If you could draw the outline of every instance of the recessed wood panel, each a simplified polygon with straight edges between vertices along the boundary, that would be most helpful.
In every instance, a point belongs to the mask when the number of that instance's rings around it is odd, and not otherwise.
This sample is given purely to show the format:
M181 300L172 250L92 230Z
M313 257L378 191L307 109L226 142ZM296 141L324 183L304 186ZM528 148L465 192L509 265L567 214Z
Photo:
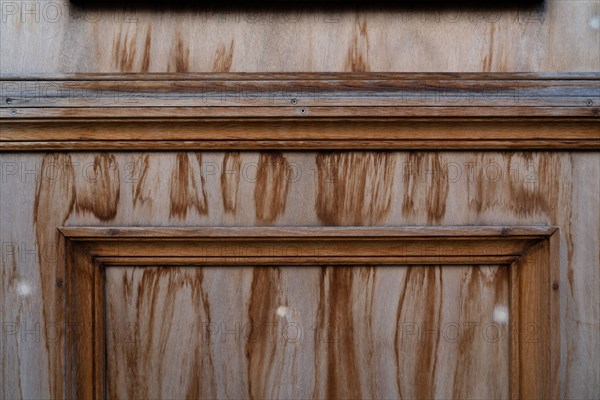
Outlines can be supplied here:
M507 266L446 266L324 266L230 267L114 266L105 268L106 358L108 398L493 398L509 398L509 278Z
M553 397L560 388L554 382L557 371L558 343L557 292L551 288L558 266L555 227L495 227L197 228L61 228L66 247L67 303L69 325L85 330L70 332L67 342L67 380L72 396L90 398L149 396L148 387L166 397L179 397L202 392L209 397L230 384L233 394L224 391L224 397L324 397L328 398L412 396ZM288 317L299 326L332 327L340 336L335 341L297 340L297 345L270 343L255 337L260 326ZM256 245L278 248L283 244L296 248L294 253L256 254ZM431 249L446 249L450 245L456 248L450 255L444 250L437 265L429 260ZM226 339L218 345L212 337L220 323ZM337 248L335 252L313 253L315 245ZM215 263L221 258L230 261L226 266ZM455 335L467 329L467 337ZM444 265L445 257L454 265ZM473 262L483 260L485 267Z

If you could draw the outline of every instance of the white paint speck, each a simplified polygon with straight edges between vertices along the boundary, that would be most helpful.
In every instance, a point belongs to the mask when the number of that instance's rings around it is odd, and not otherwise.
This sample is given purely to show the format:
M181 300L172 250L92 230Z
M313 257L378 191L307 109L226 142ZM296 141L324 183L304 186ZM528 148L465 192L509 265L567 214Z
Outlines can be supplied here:
M600 29L600 15L597 15L593 16L589 19L588 24L592 29L596 30Z
M30 284L25 281L22 281L17 284L17 288L16 288L18 296L26 297L30 295L32 291Z
M288 310L289 309L285 306L279 306L276 311L276 314L280 317L282 318L286 317Z
M494 309L493 314L493 318L496 323L501 324L506 324L508 321L509 315L507 307L503 305L497 305Z

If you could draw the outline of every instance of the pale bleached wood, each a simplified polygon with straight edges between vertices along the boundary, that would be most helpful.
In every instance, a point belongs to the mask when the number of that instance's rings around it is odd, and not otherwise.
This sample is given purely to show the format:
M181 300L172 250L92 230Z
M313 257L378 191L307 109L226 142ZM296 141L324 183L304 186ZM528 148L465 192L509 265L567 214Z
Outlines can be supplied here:
M600 62L599 38L594 18L600 11L595 0L573 1L549 0L542 9L504 8L481 10L457 9L404 9L400 6L377 10L340 9L327 12L304 8L286 12L256 12L249 8L219 9L202 9L187 11L135 9L123 10L108 8L85 10L75 8L66 0L58 0L45 12L41 2L36 14L27 14L25 6L18 2L15 11L5 10L6 21L0 24L3 56L0 73L129 72L224 72L387 71L430 72L463 71L467 72L596 71Z
M356 75L351 79L333 74L315 75L311 80L299 73L294 79L280 80L275 77L265 80L246 73L245 80L236 80L237 75L217 79L210 75L199 75L196 80L181 81L163 80L152 75L146 80L109 80L89 81L74 74L69 81L33 80L1 80L3 101L0 105L0 116L5 123L22 119L40 120L90 118L126 119L131 118L261 118L368 117L461 117L465 118L516 117L593 117L599 115L600 96L598 75L584 74L578 78L569 74L569 81L555 75L547 77L542 74L526 79L501 79L494 79L492 75L474 80L457 74L447 74L445 79L423 77L409 79L406 74L379 76L375 74Z
M317 71L285 72L277 71L267 72L263 71L251 72L188 72L166 73L155 72L145 73L115 73L98 71L83 73L63 72L39 73L4 73L1 78L9 81L22 82L36 80L44 82L77 80L94 82L111 81L126 82L163 80L172 82L205 80L211 84L221 81L239 81L245 83L255 81L271 81L277 84L287 81L293 81L301 77L308 82L325 79L332 83L338 80L348 80L365 79L370 81L389 80L401 80L409 83L418 80L443 81L451 81L458 74L468 80L477 81L495 80L508 81L548 80L575 81L583 79L598 79L599 71L575 71L571 70L562 72L550 71L529 72L517 71L482 72L480 71L462 72L453 71L434 72L427 71L411 72L384 71L380 72L345 72L339 71L321 72ZM14 86L8 88L14 91Z
M600 75L591 73L573 74L530 74L526 79L519 74L500 74L497 78L492 74L446 74L443 78L436 75L366 73L352 75L327 73L319 75L313 73L282 77L277 74L270 76L262 74L234 74L224 75L198 74L185 81L176 75L168 76L150 74L146 76L125 74L121 77L95 75L96 80L88 80L83 75L72 75L66 80L51 80L46 77L4 77L1 82L3 101L0 108L11 109L30 111L44 117L45 108L126 108L135 111L136 107L282 107L386 107L394 106L417 107L568 107L596 109L600 98L598 91Z

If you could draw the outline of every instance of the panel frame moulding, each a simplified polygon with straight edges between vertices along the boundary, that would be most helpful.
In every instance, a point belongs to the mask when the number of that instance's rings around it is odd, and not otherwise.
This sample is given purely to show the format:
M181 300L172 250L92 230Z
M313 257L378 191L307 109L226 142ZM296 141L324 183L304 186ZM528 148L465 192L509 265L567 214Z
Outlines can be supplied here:
M424 227L240 227L169 228L159 227L59 227L62 250L58 266L64 274L63 298L67 305L65 310L68 329L66 344L66 369L57 381L66 383L65 392L69 398L102 399L106 395L105 334L105 269L114 266L195 266L218 265L226 268L231 265L237 266L368 265L506 265L509 269L509 381L511 398L558 398L560 392L558 374L560 357L558 276L559 272L559 233L557 227L541 226L430 226Z

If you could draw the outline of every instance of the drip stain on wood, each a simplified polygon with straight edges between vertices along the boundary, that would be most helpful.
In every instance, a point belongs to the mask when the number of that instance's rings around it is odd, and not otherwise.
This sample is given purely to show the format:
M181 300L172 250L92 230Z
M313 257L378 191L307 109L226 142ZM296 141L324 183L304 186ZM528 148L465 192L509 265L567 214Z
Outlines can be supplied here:
M151 56L152 34L152 27L148 26L146 33L146 36L144 46L144 51L141 64L141 72L148 72L150 64Z
M257 220L261 223L273 223L285 210L289 189L291 176L292 172L288 160L280 153L270 152L268 153L260 153L257 170L256 183L254 194L255 211Z
M407 159L404 164L402 182L403 180L402 214L405 217L413 217L422 213L425 208L428 223L439 223L443 218L446 212L446 207L449 188L448 172L442 165L439 154L432 154L411 152L407 154Z
M235 213L237 208L239 183L241 178L241 157L239 152L226 152L223 159L220 181L221 181L221 190L223 206L224 211L228 213Z
M368 61L369 47L369 41L366 18L361 20L357 15L356 19L356 23L353 35L352 42L347 55L345 69L351 72L370 72L370 66Z
M132 174L137 179L132 186L132 190L133 206L134 208L139 205L152 204L152 189L151 184L156 184L156 182L151 182L148 178L148 173L150 165L150 157L147 153L134 159L131 165L133 169Z
M253 268L250 297L248 307L249 326L250 328L246 342L245 351L248 362L248 398L253 399L269 398L273 397L269 391L271 379L277 379L276 375L281 374L281 366L275 365L275 358L278 352L283 350L277 348L281 341L270 341L271 334L262 331L267 327L275 326L276 309L281 306L287 306L286 300L280 296L281 284L281 268Z
M118 327L123 327L118 323L129 322L131 331L110 330L109 344L113 350L108 356L112 358L108 369L110 398L121 397L125 394L130 398L151 398L169 393L168 384L185 385L188 398L215 398L217 394L214 365L211 350L211 336L203 334L206 324L211 324L211 312L207 294L203 287L203 268L136 267L112 269L108 275L110 299L108 306L108 319ZM177 310L183 306L192 311L185 316L187 330L176 331L171 328L179 321ZM173 352L179 352L178 362L187 368L172 370L162 360L173 357ZM180 340L183 336L187 345L195 347L197 352L181 351ZM176 383L163 378L170 374L176 374ZM119 318L125 312L129 319L122 322ZM125 367L128 372L126 378L120 371Z
M487 72L491 72L492 70L495 48L494 50L494 45L495 25L491 23L490 27L490 31L489 48L488 53L483 59L483 71Z
M235 50L234 42L232 39L227 49L224 45L220 45L216 52L215 57L213 64L213 72L230 72L233 60L234 48Z
M121 72L148 72L151 58L152 32L152 27L148 26L144 37L143 46L140 46L141 56L138 57L138 33L140 28L136 26L135 32L131 34L120 30L114 33L112 48L112 65Z
M171 177L170 186L170 217L178 217L180 220L185 218L189 209L194 209L198 214L203 215L208 214L208 206L205 177L202 172L202 156L199 154L179 153L176 157L175 167Z
M122 30L115 33L113 45L113 59L116 67L122 72L132 72L136 51L135 40L135 36L130 38L128 33L123 34Z
M110 154L100 154L94 157L92 168L85 168L80 178L77 182L75 209L77 213L83 213L90 212L97 218L102 221L109 221L114 219L117 213L120 196L120 176L118 164L114 155Z
M332 225L344 225L348 224L361 225L374 224L382 221L388 214L392 204L394 173L396 162L396 158L393 153L378 152L360 153L356 152L348 153L334 152L336 153L320 153L316 154L317 178L317 188L316 209L318 218L325 224Z
M315 335L315 392L313 397L320 398L361 398L358 358L356 352L357 347L354 318L355 314L353 296L359 294L353 290L355 283L355 278L359 267L337 267L323 267L320 272L319 298L317 312L318 327L322 330L321 335ZM329 335L330 328L334 334L331 338ZM319 392L322 387L324 393Z
M481 173L476 179L475 192L469 194L470 202L478 213L495 210L498 206L505 210L510 210L520 217L530 216L538 214L555 214L555 205L558 200L560 185L558 178L560 171L560 163L556 155L552 153L545 154L537 153L508 153L501 159L493 158L484 153L479 156L468 161L472 165L477 166Z
M442 282L441 267L430 266L425 268L421 267L408 267L405 279L403 292L398 303L395 342L397 377L397 386L402 398L433 398L437 358L441 330L436 328L441 321ZM418 347L413 343L404 343L404 337L407 320L411 324L422 329L435 330L430 334L419 336ZM416 364L409 370L403 368L406 364L402 358L414 358ZM417 352L409 356L406 351Z
M175 72L180 73L185 72L189 72L189 48L182 38L180 33L178 32L175 37L175 42L171 51L171 60L169 63L167 70L169 72Z
M507 295L508 267L490 267L473 265L475 266L465 269L462 277L459 297L460 315L463 321L467 320L469 315L477 315L482 304L472 301L473 298L485 298L485 292L493 293L494 297L490 300L495 304L503 304ZM453 398L464 398L474 391L478 383L464 379L465 374L469 375L478 373L479 367L472 356L475 332L468 331L464 334L458 336L455 366L453 377ZM496 387L492 397L498 398L503 396ZM471 324L475 321L467 321Z

